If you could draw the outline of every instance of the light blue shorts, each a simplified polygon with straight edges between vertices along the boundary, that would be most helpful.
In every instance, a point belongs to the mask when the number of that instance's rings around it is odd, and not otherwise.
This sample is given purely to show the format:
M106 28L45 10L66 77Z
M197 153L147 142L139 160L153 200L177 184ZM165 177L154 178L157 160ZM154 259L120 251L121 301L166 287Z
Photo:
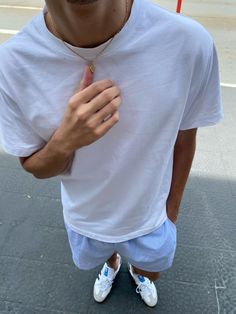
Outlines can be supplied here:
M89 270L103 264L117 251L122 256L130 263L134 266L142 270L152 272L159 272L170 268L172 265L176 249L176 243L177 233L176 226L169 218L157 229L149 234L126 241L117 243L108 243L95 240L79 234L73 231L67 226L66 227L69 241L72 253L73 261L78 268L84 270Z

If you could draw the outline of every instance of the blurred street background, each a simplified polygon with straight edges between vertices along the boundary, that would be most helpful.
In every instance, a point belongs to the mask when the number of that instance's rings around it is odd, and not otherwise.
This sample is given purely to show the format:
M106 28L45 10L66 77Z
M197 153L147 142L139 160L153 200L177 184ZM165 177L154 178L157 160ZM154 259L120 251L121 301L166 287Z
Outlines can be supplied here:
M182 9L182 14L189 16L195 19L205 26L215 39L219 55L221 70L222 83L232 83L236 84L236 0L183 0ZM44 2L43 0L0 0L0 43L13 35L33 16L39 13ZM172 11L176 10L176 0L153 0L159 5Z
M63 223L59 189L59 183L57 178L41 181L37 180L22 170L16 158L7 155L2 151L0 139L0 314L12 313L23 314L70 314L129 313L196 314L236 314L236 308L236 135L236 0L183 0L182 13L200 22L212 35L216 44L220 65L221 83L225 117L222 123L212 127L199 129L197 151L182 203L177 225L178 239L178 247L173 268L163 273L157 285L160 301L156 309L148 309L139 299L135 292L135 287L127 272L125 263L110 297L100 306L94 302L92 296L92 288L99 269L88 273L77 270L72 262ZM41 10L44 0L0 0L0 44L14 35L22 26ZM176 7L176 0L159 0L155 3L175 13Z

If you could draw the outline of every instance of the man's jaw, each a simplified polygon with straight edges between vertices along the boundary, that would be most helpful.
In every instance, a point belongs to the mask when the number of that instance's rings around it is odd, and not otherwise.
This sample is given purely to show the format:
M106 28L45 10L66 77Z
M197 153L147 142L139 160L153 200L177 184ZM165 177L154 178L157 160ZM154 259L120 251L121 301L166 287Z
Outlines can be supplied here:
M85 5L94 3L98 1L99 0L65 0L69 3L72 4Z

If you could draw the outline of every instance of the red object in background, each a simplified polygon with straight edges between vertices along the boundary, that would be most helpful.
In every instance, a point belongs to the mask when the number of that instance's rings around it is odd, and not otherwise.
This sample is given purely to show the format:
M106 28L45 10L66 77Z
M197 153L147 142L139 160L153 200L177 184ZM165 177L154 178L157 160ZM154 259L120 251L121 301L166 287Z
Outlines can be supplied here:
M176 12L179 13L181 12L182 0L178 0Z

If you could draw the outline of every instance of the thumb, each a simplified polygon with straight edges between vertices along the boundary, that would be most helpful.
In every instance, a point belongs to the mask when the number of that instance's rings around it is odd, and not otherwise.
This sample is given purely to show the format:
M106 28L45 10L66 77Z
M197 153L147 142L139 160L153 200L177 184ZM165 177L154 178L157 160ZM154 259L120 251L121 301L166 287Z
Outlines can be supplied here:
M82 79L78 88L76 91L77 92L81 91L93 83L93 73L91 71L89 66L87 65L85 68Z

